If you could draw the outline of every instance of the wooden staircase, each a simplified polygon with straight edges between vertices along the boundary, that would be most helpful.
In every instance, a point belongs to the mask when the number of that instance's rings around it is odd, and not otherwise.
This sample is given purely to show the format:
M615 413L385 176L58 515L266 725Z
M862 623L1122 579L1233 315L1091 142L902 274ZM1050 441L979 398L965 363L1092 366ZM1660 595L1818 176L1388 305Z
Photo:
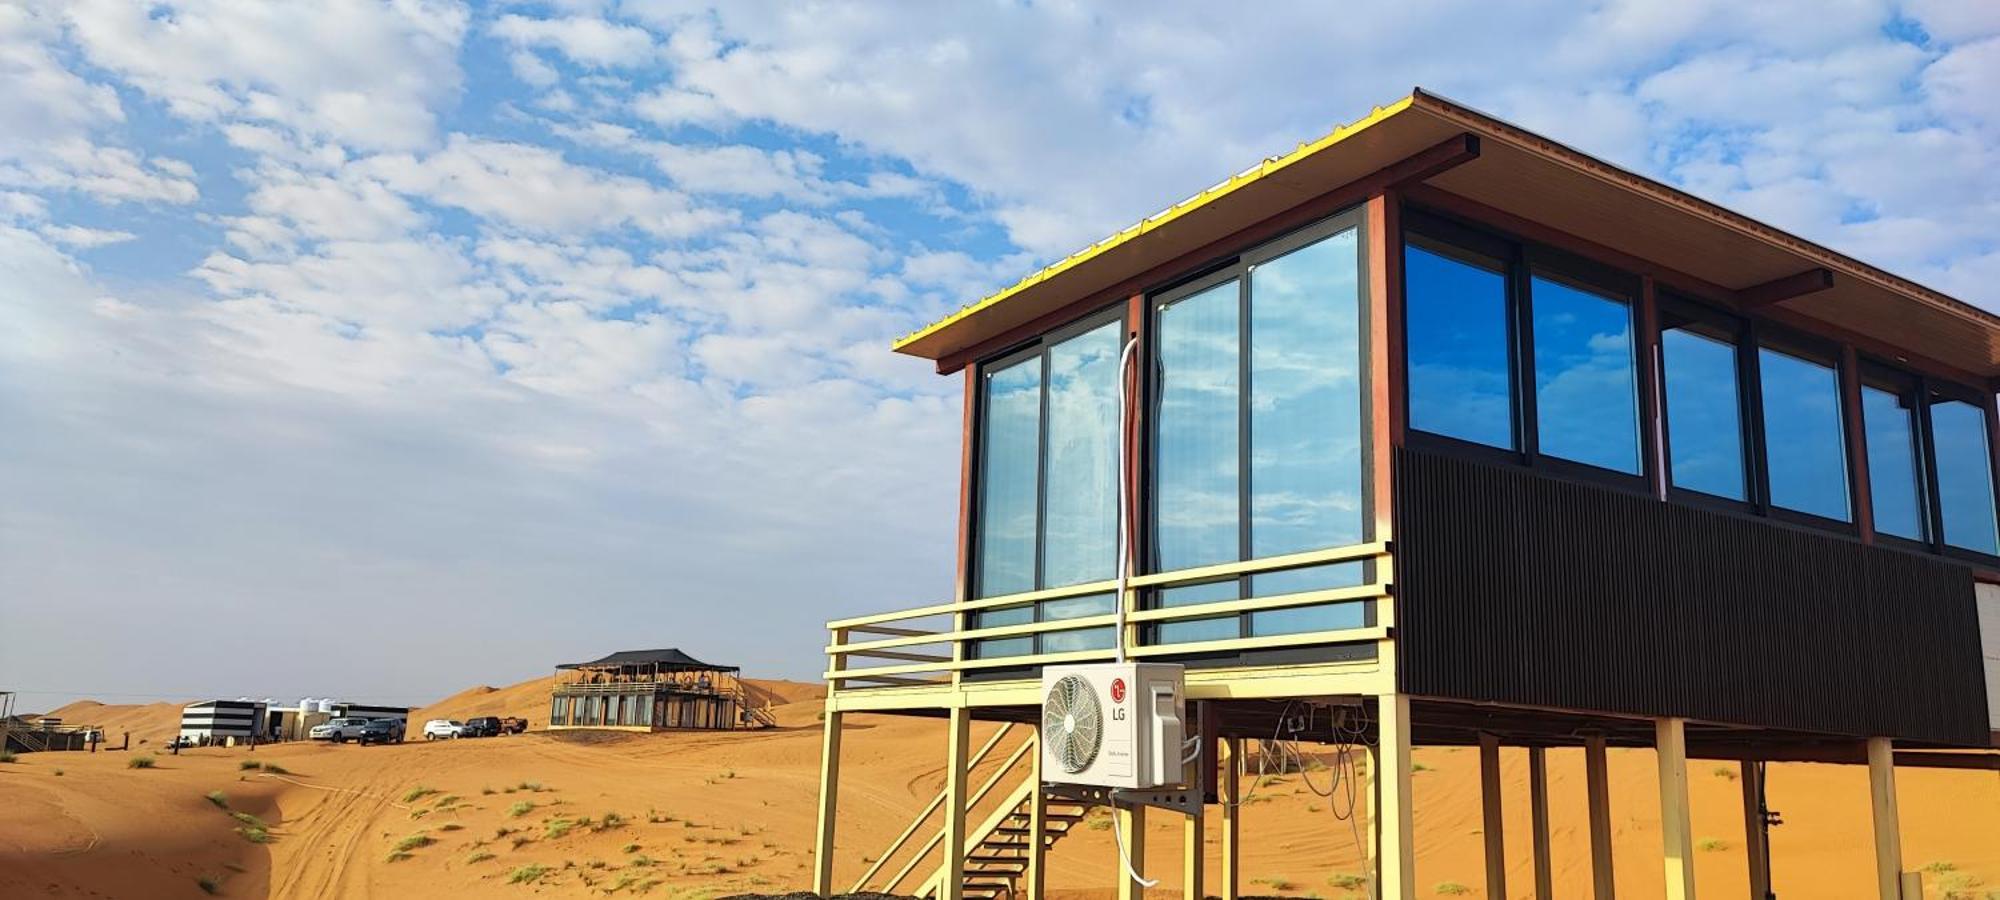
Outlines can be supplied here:
M978 810L1004 781L1012 786L992 804L990 813L975 826L967 828L963 871L949 874L942 850L943 818L933 818L945 806L946 794L941 792L878 857L849 892L871 891L892 894L915 872L926 869L931 873L913 894L919 897L939 897L948 877L959 877L965 898L1022 898L1032 845L1033 811L1040 789L1029 754L1039 749L1031 726L1028 734L967 799L967 813ZM1089 810L1073 803L1044 801L1043 850L1047 850L1081 822ZM1005 724L968 761L968 770L980 766L1017 726ZM905 853L905 847L927 823L932 824L931 837L913 852ZM886 881L875 883L877 876L896 858L905 861Z

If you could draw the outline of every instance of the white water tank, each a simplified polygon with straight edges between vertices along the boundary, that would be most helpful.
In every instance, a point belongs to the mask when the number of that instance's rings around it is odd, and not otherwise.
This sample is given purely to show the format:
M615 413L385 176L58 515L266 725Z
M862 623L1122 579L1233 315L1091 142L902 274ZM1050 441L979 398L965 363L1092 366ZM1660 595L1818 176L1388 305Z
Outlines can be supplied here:
M328 697L327 699L322 699L317 702L315 712L331 714L335 711L337 701Z
M302 713L310 713L314 711L316 702L313 698L307 697L299 700L297 709Z

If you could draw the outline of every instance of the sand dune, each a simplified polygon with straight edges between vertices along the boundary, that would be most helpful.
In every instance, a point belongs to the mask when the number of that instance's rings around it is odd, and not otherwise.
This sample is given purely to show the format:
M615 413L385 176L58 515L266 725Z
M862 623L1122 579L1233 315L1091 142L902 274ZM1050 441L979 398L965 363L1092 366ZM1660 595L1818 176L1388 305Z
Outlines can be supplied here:
M383 747L293 745L190 751L147 770L127 769L127 753L25 755L0 769L0 896L203 897L197 878L214 879L222 896L269 897L686 895L802 888L808 881L819 749L817 685L774 685L778 697L804 698L777 709L789 728L760 732L617 735L562 733ZM1773 832L1780 897L1869 897L1873 875L1865 773L1851 766L1773 766L1770 797L1788 823ZM849 883L942 785L943 725L936 720L858 716L847 739L838 876ZM1354 822L1336 817L1323 772L1266 780L1244 809L1247 894L1361 896L1335 886L1338 876L1361 871ZM2000 887L2000 780L1991 773L1905 770L1899 774L1907 859L1912 868L1935 862L1929 897L1946 878L1973 897ZM1438 749L1418 751L1419 878L1427 896L1483 896L1476 752ZM1652 755L1613 751L1617 876L1622 896L1658 896L1661 882ZM1715 763L1694 763L1692 773L1700 891L1710 897L1744 895L1739 785ZM1558 896L1587 893L1581 758L1561 750L1550 755ZM1108 898L1114 873L1111 831L1084 826L1051 853L1051 887L1065 898ZM517 685L463 692L419 711L419 715L528 715L546 705L546 678ZM1531 896L1524 754L1507 754L1510 895ZM1178 895L1179 825L1156 813L1150 822L1146 870L1164 879L1157 895ZM268 825L271 843L253 843L238 835L239 822L204 798L211 790ZM101 707L102 715L158 716L157 711ZM250 761L277 764L287 775L243 770Z

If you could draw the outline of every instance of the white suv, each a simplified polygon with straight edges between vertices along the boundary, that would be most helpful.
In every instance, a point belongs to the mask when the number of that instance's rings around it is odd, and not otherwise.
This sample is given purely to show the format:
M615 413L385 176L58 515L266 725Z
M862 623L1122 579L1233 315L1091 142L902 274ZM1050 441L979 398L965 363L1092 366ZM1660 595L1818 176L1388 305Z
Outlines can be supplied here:
M464 726L458 720L434 719L427 721L422 732L426 740L459 738Z
M360 738L362 728L368 724L370 719L355 717L342 717L313 727L309 732L309 738L315 740L328 740L338 743Z

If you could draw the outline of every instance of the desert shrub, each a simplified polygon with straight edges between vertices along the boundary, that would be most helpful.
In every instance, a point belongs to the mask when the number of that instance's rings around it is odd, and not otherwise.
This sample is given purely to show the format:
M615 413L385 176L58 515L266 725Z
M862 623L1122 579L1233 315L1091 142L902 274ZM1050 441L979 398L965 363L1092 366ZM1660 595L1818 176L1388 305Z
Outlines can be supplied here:
M552 839L563 837L576 826L576 822L566 819L554 819L547 822L545 826L545 838Z
M628 854L636 853L640 849L640 845L636 843L628 843L621 848L621 852Z
M509 874L508 883L513 884L529 884L537 882L547 873L548 869L544 866L531 864L517 868Z
M0 764L8 764L15 763L18 757L12 750L0 749Z
M419 785L412 788L401 797L403 803L413 803L428 795L438 793L435 789Z
M525 815L530 812L535 808L535 804L529 801L518 801L509 807L508 814L511 817L519 817Z
M1735 780L1738 776L1738 772L1734 769L1724 766L1717 766L1710 771L1713 776L1727 780Z
M460 830L464 827L456 822L447 822L438 826L440 831L448 832Z
M134 756L126 762L129 769L150 769L155 767L157 760L152 756L148 755Z
M410 835L397 842L393 849L399 852L404 852L428 846L435 843L434 839L426 834L419 832Z
M1731 846L1730 842L1722 839L1714 838L1706 838L1697 843L1697 849L1704 852L1716 852L1729 850Z
M219 790L214 790L205 795L206 799L213 805L220 809L228 810L228 800L225 794Z
M473 854L466 859L467 864L472 864L492 859L494 858L494 854L490 852L480 851Z
M392 851L386 858L386 862L391 864L412 858L412 854L401 851Z
M239 762L239 771L253 771L260 768L260 763L255 760L244 760Z
M1455 896L1472 894L1471 889L1460 883L1448 881L1437 884L1434 888L1435 893Z
M197 877L196 882L198 887L204 894L215 895L220 893L221 885L219 879L213 876L205 876Z
M1338 873L1329 878L1329 884L1333 887L1344 890L1362 890L1369 884L1366 876L1349 873Z
M266 827L260 826L246 826L236 829L237 833L250 843L263 844L270 843L273 839Z
M259 765L263 772L276 775L290 774L288 770L277 764L266 762Z

